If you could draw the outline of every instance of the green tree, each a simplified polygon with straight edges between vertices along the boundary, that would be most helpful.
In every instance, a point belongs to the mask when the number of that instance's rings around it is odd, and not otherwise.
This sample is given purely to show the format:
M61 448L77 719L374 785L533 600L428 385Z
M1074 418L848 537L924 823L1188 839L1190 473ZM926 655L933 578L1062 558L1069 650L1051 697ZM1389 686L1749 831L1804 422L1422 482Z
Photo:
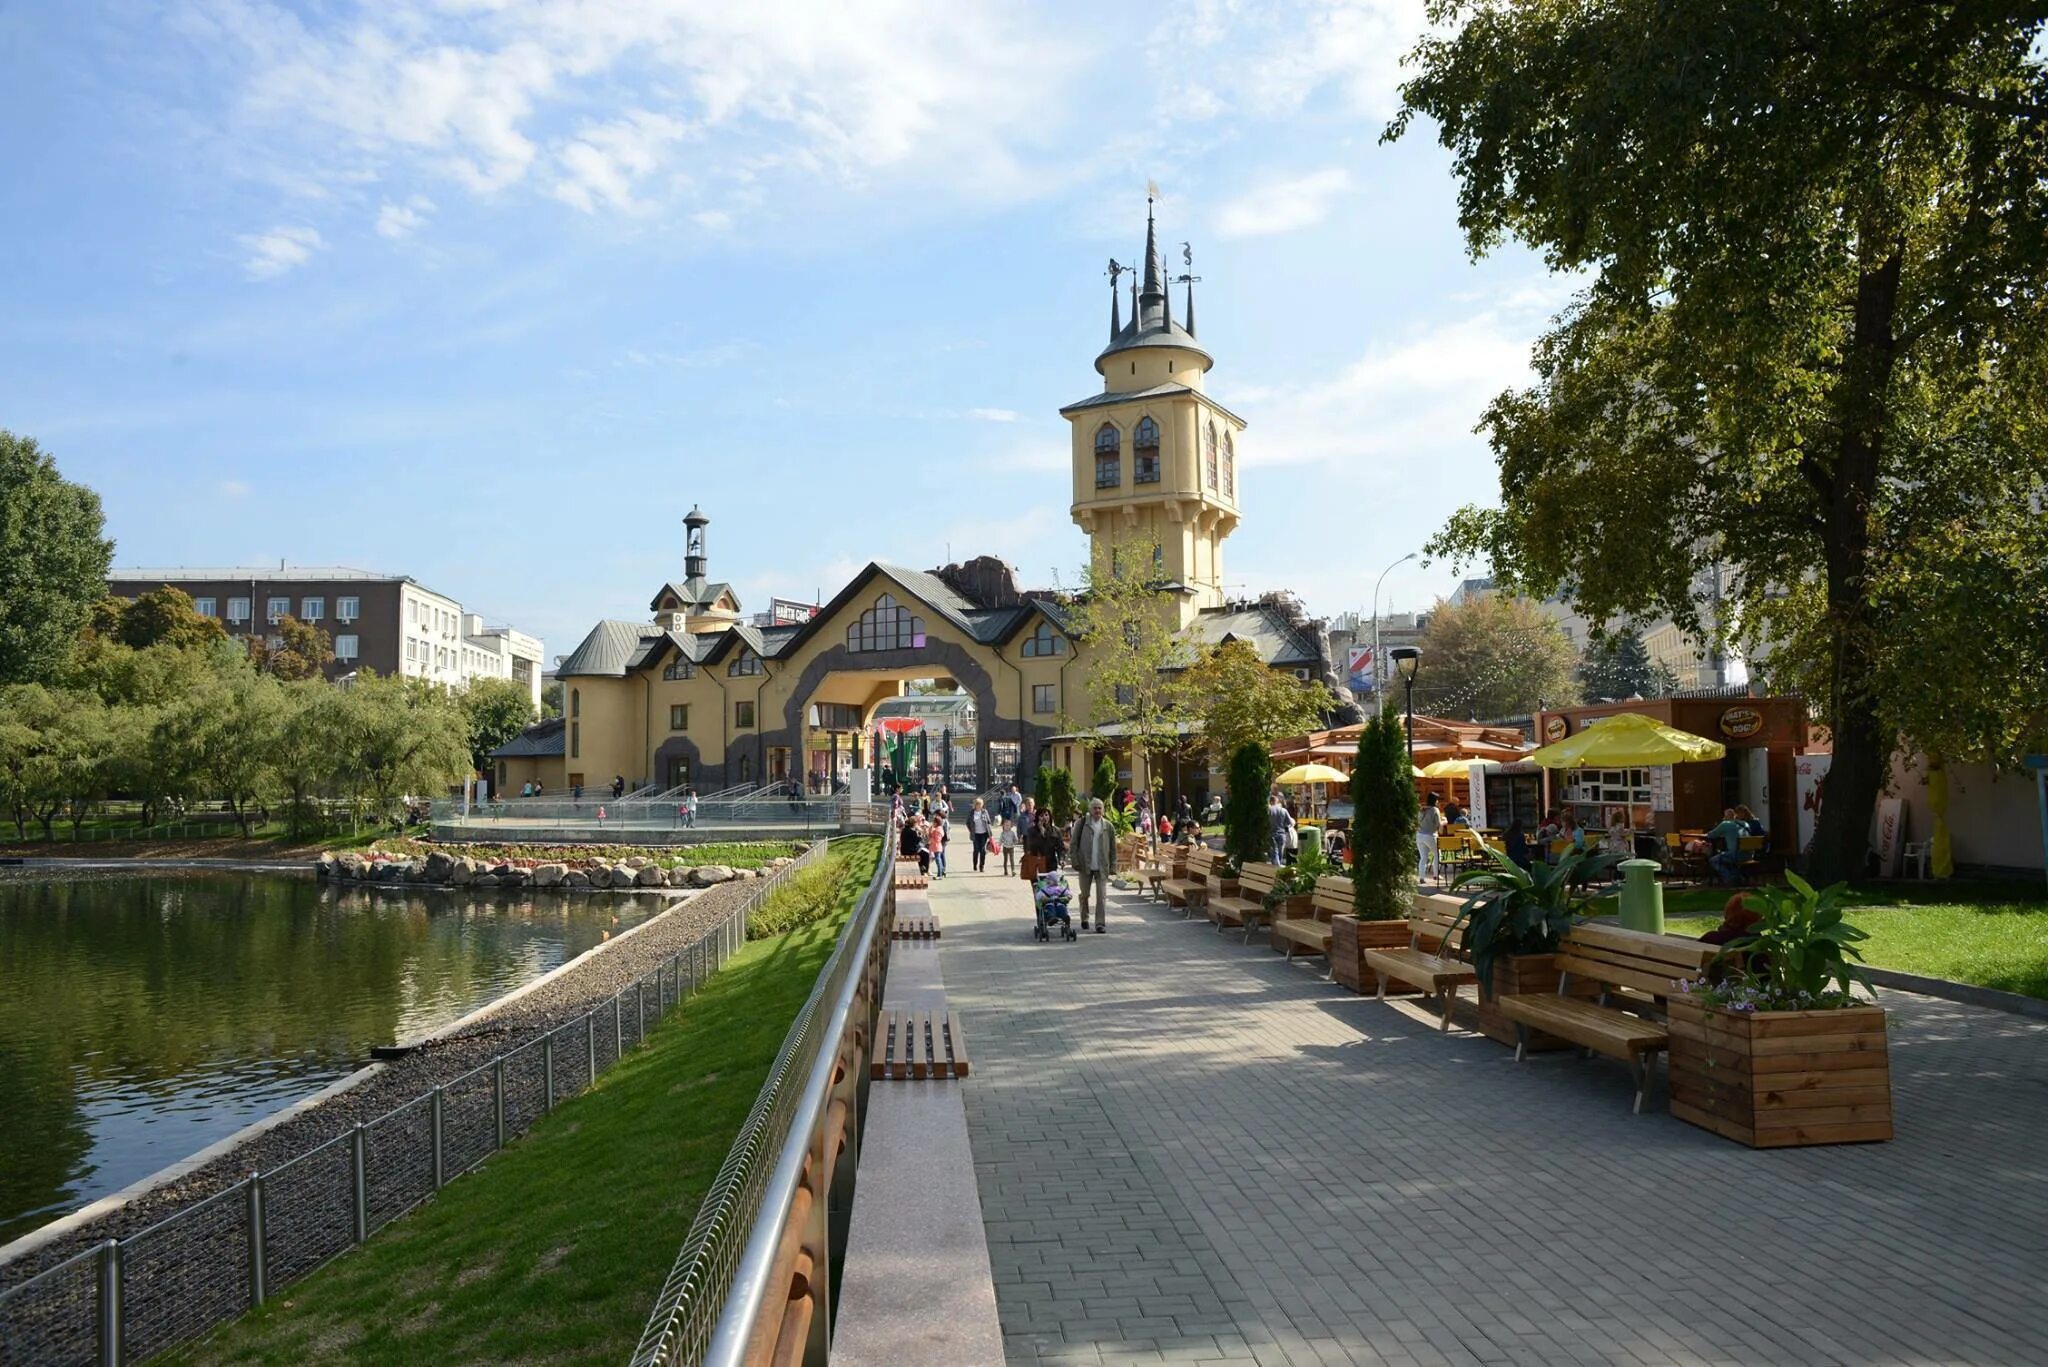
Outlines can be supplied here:
M0 683L54 681L67 666L73 644L104 592L114 546L103 535L103 514L96 492L63 479L51 457L33 441L0 428Z
M556 681L544 683L541 692L540 714L542 718L554 718L563 716L564 706L564 685L557 679Z
M25 837L29 820L40 822L45 839L52 838L52 824L62 805L61 732L65 704L61 696L39 684L0 685L0 788L19 835Z
M1410 914L1415 886L1414 840L1419 818L1418 802L1407 745L1404 712L1390 701L1368 718L1359 738L1350 787L1354 808L1355 851L1353 873L1354 912L1362 920L1394 920Z
M470 757L467 722L456 699L445 690L424 680L362 672L348 691L357 708L352 723L356 740L348 759L362 780L362 792L370 810L380 818L395 813L402 798L439 796L461 781L468 770Z
M352 690L336 688L317 678L286 683L281 691L282 713L273 736L272 767L286 800L285 820L293 836L310 835L322 825L317 797L343 795L354 767L348 758L357 735L358 700Z
M274 648L261 636L251 639L251 658L258 670L286 682L321 677L325 669L334 659L331 637L325 630L287 615L279 619L275 629L280 643Z
M1419 645L1423 653L1416 688L1417 712L1485 720L1529 714L1541 707L1574 702L1579 697L1572 677L1577 653L1558 625L1532 600L1498 592L1455 604L1439 601L1431 611Z
M1646 699L1669 696L1677 687L1677 679L1667 667L1651 658L1639 634L1632 626L1610 632L1588 644L1581 658L1577 678L1583 694L1589 701L1608 700L1619 701L1638 695Z
M1097 550L1082 575L1083 590L1067 608L1068 633L1076 642L1075 659L1086 711L1065 711L1061 722L1070 733L1101 746L1128 745L1135 782L1144 768L1147 786L1154 756L1176 756L1186 747L1185 710L1178 680L1191 655L1178 633L1177 606L1173 596L1163 591L1153 573L1160 549L1157 540L1137 536Z
M478 771L488 772L490 752L514 738L536 719L531 696L526 686L511 678L474 678L458 698L467 725L472 767Z
M1200 721L1202 738L1214 756L1234 755L1244 744L1255 744L1268 751L1280 738L1303 734L1322 725L1333 700L1324 684L1298 680L1289 672L1273 669L1250 642L1232 640L1203 651L1182 677L1182 689L1189 713Z
M1051 811L1052 807L1054 766L1042 764L1037 771L1034 783L1033 793L1037 810Z
M1092 778L1092 796L1103 800L1106 804L1111 802L1118 786L1117 768L1114 760L1107 752L1099 756Z
M1049 804L1055 820L1062 827L1068 826L1074 820L1078 810L1077 789L1073 774L1065 768L1055 768L1051 770Z
M175 587L167 586L144 593L129 604L109 597L95 612L95 629L105 617L114 617L112 637L132 649L161 645L182 649L206 648L227 638L224 628L217 619L198 613L190 596ZM121 604L118 614L108 611L111 604Z
M189 767L194 794L223 804L234 817L243 836L250 835L252 816L275 789L277 737L285 715L282 691L276 678L258 671L246 661L227 660L201 687L165 711L156 726L155 744L160 751L178 754Z
M1768 676L1815 701L1835 751L1812 857L1817 883L1861 871L1871 815L1896 741L1918 726L1947 733L1948 754L1997 755L2016 730L1975 708L1976 671L1923 665L1907 699L1891 657L1916 641L1928 602L1952 601L1964 633L2023 678L2040 678L2048 633L2007 606L2030 598L2022 557L1942 554L1954 540L2040 545L2040 516L2027 512L2048 470L2048 84L2037 5L1723 2L1438 0L1390 137L1427 115L1456 159L1461 221L1475 253L1513 235L1593 281L1536 349L1536 386L1497 398L1483 420L1501 465L1502 506L1462 511L1431 546L1438 555L1489 560L1497 577L1538 592L1568 586L1579 609L1597 620L1668 614L1690 631L1724 630L1770 650ZM1726 607L1703 603L1702 570L1723 566Z
M1272 786L1271 758L1264 746L1246 742L1230 756L1228 775L1229 788L1224 807L1225 849L1230 859L1241 867L1244 863L1262 861L1270 855L1270 821L1268 807Z

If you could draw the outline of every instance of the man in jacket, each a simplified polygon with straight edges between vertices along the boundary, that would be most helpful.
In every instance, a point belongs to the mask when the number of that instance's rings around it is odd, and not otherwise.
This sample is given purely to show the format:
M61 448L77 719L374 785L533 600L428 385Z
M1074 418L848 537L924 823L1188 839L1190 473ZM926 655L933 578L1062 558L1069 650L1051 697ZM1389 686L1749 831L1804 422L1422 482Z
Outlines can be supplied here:
M1076 823L1070 845L1072 865L1080 877L1081 930L1089 928L1091 899L1095 908L1095 927L1097 934L1106 932L1107 877L1116 871L1116 828L1107 820L1103 801L1098 798L1090 801L1087 813Z

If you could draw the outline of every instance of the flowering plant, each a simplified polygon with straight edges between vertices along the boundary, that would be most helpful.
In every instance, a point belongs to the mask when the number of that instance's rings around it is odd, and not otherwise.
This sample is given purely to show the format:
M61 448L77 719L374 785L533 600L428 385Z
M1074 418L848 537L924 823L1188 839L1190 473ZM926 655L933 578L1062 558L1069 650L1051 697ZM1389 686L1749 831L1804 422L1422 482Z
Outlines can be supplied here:
M1679 980L1676 985L1678 992L1703 1005L1746 1014L1761 1012L1834 1009L1857 1004L1846 992L1828 990L1816 995L1802 991L1786 992L1773 983L1743 973L1733 977L1715 981L1705 977Z
M1844 920L1845 882L1818 891L1795 873L1787 871L1788 887L1750 894L1748 904L1758 917L1748 931L1726 944L1714 962L1724 970L1678 984L1679 991L1705 1004L1742 1012L1838 1009L1859 1004L1852 991L1854 984L1865 980L1858 966L1863 958L1855 945L1869 936Z

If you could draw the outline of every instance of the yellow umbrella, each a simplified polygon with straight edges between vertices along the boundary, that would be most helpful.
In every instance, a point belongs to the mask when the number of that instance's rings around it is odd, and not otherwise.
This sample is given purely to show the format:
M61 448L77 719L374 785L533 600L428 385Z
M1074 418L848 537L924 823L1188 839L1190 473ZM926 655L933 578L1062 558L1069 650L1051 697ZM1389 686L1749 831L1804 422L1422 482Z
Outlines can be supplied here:
M1727 749L1721 743L1667 726L1641 714L1625 713L1605 717L1575 734L1533 752L1524 758L1550 769L1657 766L1723 758Z
M1279 784L1292 786L1313 783L1328 783L1349 784L1350 776L1328 765L1317 763L1310 763L1295 766L1281 773L1274 781Z
M1438 760L1422 768L1419 772L1420 776L1430 778L1469 778L1469 766L1474 763L1491 765L1499 763L1494 760L1483 760L1454 758Z
M1423 769L1411 765L1411 776L1418 779L1427 777Z

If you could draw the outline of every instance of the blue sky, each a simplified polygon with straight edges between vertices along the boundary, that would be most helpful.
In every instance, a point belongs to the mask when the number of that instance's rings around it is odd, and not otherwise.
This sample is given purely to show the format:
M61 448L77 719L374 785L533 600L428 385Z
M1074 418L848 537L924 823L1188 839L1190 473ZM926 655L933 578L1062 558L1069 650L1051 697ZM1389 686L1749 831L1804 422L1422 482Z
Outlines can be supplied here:
M760 608L769 594L829 593L870 558L927 566L976 552L1004 555L1032 585L1075 571L1085 544L1068 519L1067 428L1056 409L1101 388L1091 363L1107 334L1106 259L1141 254L1146 180L1159 182L1162 238L1195 244L1199 333L1217 359L1210 390L1251 422L1241 450L1244 522L1226 547L1226 579L1244 592L1291 588L1322 614L1365 606L1382 566L1420 543L1459 503L1496 497L1491 457L1471 429L1488 396L1526 378L1527 347L1567 290L1522 250L1466 259L1447 161L1428 133L1380 146L1403 54L1423 27L1420 0L1142 6L458 1L16 0L0 20L0 425L35 436L103 496L119 565L342 564L407 573L566 652L598 616L640 616L655 584L681 571L681 516L696 502L711 515L711 568ZM1394 608L1422 607L1456 580L1410 564L1387 578Z

